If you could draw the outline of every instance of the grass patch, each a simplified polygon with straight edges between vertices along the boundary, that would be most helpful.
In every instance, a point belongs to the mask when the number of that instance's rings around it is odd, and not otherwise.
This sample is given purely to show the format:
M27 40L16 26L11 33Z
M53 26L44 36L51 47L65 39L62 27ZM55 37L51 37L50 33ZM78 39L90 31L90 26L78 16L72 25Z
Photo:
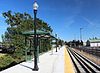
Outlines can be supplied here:
M0 57L0 68L6 67L6 66L10 64L14 61L12 57L8 55L4 55Z
M3 57L5 54L0 53L0 57Z

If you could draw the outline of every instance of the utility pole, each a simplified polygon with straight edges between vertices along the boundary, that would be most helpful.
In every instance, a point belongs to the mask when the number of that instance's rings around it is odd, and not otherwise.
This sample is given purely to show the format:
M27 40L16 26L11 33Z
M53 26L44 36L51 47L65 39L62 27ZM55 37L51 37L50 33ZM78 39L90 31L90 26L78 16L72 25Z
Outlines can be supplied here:
M82 39L82 29L84 28L80 28L80 42Z

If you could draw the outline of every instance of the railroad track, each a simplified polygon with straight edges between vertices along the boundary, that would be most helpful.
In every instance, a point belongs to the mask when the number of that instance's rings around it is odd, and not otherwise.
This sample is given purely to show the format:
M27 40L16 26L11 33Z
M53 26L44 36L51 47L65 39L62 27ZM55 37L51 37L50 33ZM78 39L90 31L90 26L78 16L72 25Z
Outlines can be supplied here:
M75 67L75 72L78 73L100 73L100 66L97 65L85 57L71 49L70 47L69 49L67 49L68 52Z

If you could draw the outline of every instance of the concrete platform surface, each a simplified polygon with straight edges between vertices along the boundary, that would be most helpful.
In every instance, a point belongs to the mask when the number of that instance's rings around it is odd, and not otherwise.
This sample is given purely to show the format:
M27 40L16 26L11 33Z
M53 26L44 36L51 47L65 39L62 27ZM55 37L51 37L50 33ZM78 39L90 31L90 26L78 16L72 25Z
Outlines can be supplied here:
M61 49L60 47L60 51L59 49L57 53L55 50L55 49L52 51L50 51L42 55L40 55L39 60L38 67L39 65L39 70L38 71L34 71L32 70L34 66L34 61L33 60L31 61L23 62L19 64L5 70L0 72L1 73L64 73L64 45Z

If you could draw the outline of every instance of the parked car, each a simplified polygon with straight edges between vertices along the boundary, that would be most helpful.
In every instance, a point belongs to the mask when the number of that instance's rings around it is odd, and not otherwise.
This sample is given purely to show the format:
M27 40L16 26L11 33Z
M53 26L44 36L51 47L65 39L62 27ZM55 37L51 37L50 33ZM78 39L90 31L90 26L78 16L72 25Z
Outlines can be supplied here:
M7 49L8 54L9 53L13 53L15 50L16 49L14 45L13 47L12 45L8 48Z
M15 50L16 49L15 46L10 45L8 48L4 46L0 46L0 52L3 53L13 53Z

